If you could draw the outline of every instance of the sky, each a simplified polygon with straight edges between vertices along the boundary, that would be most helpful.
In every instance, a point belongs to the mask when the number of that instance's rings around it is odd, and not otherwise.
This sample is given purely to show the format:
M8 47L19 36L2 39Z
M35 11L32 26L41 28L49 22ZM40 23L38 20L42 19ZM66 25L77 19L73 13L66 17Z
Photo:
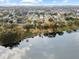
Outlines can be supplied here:
M15 6L22 5L27 5L31 6L44 5L46 6L51 5L79 5L79 0L0 0L0 6L8 6L6 5L12 6L17 5Z

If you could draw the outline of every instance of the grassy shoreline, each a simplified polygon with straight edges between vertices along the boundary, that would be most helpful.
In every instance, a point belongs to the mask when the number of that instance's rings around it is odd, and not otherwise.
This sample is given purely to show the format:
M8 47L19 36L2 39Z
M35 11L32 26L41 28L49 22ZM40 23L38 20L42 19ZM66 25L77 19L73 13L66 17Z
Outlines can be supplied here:
M1 44L0 42L1 45L6 45L6 44L10 45L14 43L17 43L26 38L31 37L38 35L42 33L46 33L57 32L70 31L79 29L79 19L77 19L71 20L69 17L70 20L67 19L66 22L59 21L59 22L52 21L52 19L51 19L46 22L47 21L42 22L44 21L35 21L29 20L25 23L27 24L17 24L10 22L12 23L1 23L0 26L0 40Z

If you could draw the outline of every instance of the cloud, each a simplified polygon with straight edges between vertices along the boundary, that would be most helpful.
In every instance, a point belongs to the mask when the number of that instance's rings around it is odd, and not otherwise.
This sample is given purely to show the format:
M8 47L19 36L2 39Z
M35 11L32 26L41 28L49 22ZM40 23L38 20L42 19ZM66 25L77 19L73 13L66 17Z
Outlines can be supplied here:
M22 0L21 3L37 3L42 2L42 0Z
M27 6L27 5L31 6L40 5L41 2L43 2L43 0L21 0L19 4L17 5Z
M14 47L13 49L9 49L9 48L10 47L6 48L2 46L0 46L0 59L28 59L24 57L28 57L27 54L27 52L29 52L31 48L32 44L28 44L30 45L26 45L26 47L22 48L24 46L20 47L22 45L19 45L19 47Z
M25 51L26 53L26 49L22 48L22 49L15 48L11 50L7 48L0 46L0 59L22 59L22 57L26 55Z
M5 2L4 1L4 0L0 0L0 4Z
M55 0L53 1L52 2L52 3L56 3L58 1Z
M0 0L0 3L2 1L3 2L5 0Z
M14 5L18 6L16 5L28 6L28 5L33 6L41 6L39 5L43 6L54 5L79 5L78 1L77 3L73 2L75 3L72 2L74 1L70 2L72 0L59 0L61 1L57 0L0 0L0 6L8 6L6 5L11 6L16 6Z
M65 0L62 2L66 3L70 1L69 0Z

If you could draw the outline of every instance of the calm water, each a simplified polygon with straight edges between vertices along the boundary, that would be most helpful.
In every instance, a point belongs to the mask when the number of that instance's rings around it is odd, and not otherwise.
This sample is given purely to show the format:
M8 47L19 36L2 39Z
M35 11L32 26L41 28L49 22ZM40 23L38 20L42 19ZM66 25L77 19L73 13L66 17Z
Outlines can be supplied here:
M65 33L61 36L60 37L57 33L56 37L51 37L51 38L44 36L41 37L37 36L33 38L28 38L22 41L18 46L19 47L14 47L13 49L9 49L9 48L10 47L6 48L2 46L0 46L0 59L79 59L79 31L70 33L64 32Z

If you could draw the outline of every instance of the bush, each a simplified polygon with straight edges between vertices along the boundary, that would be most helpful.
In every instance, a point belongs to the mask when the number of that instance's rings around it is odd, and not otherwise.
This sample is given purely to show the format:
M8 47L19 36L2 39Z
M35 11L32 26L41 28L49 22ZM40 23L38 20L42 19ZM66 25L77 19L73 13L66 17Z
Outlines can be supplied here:
M25 24L23 27L23 28L28 30L29 32L29 28L30 29L34 28L33 24Z
M10 32L4 32L0 33L0 41L2 45L4 45L9 44L9 45L14 43L18 43L19 41L19 39L20 35L19 37L17 32L8 31Z

